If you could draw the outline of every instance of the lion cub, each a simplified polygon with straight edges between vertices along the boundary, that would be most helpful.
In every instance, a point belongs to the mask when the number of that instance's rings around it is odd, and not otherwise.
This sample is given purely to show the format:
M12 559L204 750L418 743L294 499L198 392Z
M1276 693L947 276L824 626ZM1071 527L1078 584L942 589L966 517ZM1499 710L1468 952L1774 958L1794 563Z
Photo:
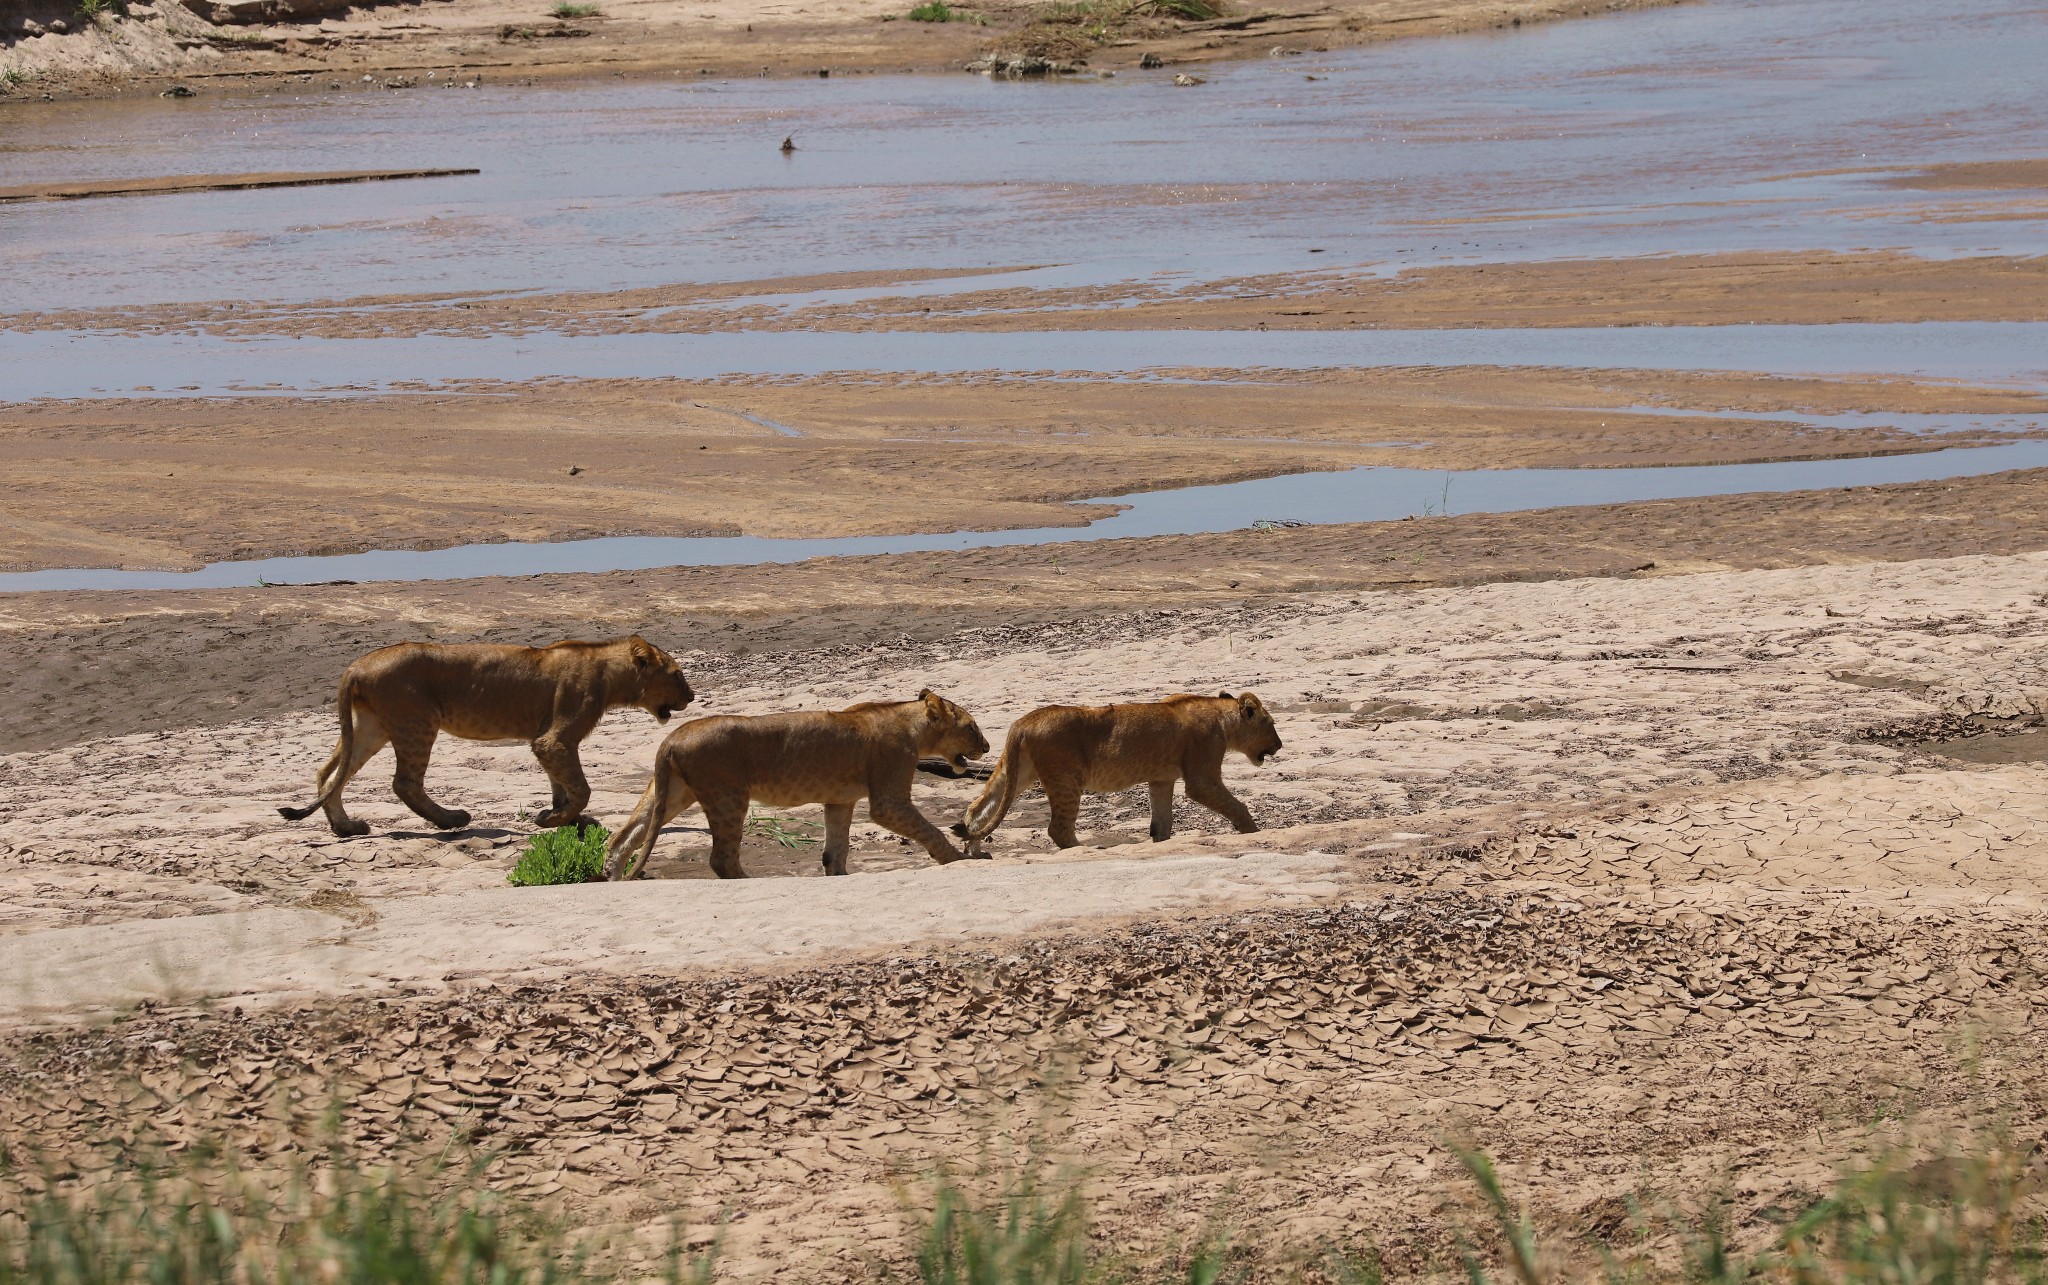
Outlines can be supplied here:
M552 806L535 819L540 826L561 826L579 820L590 793L578 756L579 746L609 709L627 706L643 707L663 723L695 697L674 659L637 635L605 642L564 641L542 648L489 644L402 643L376 650L351 663L342 678L337 703L340 726L339 744L315 780L320 795L305 808L280 807L285 818L297 821L322 808L335 835L366 835L369 826L346 815L341 796L352 777L388 742L396 758L394 792L419 816L440 829L460 828L472 820L467 812L442 808L426 795L423 779L439 732L472 740L526 740L552 783Z
M838 712L792 712L753 717L718 716L691 720L670 733L658 750L652 778L633 814L611 840L606 872L611 879L637 878L652 851L662 826L694 803L701 803L713 836L710 867L721 878L746 878L739 856L750 800L784 806L825 804L826 835L823 862L827 875L846 875L853 805L866 796L874 822L921 844L940 864L963 857L912 803L912 782L920 756L937 755L964 771L964 759L985 755L990 745L968 712L927 689L908 702L860 704Z
M1272 718L1256 694L1175 695L1158 702L1087 707L1049 706L1030 712L1011 726L995 772L953 833L968 838L970 852L998 827L1020 793L1042 781L1050 807L1049 835L1060 849L1078 845L1075 827L1082 794L1118 792L1148 782L1151 794L1151 839L1162 842L1173 834L1173 783L1184 779L1187 797L1228 819L1239 833L1256 832L1259 828L1246 807L1224 785L1221 768L1226 752L1240 752L1256 766L1283 747Z

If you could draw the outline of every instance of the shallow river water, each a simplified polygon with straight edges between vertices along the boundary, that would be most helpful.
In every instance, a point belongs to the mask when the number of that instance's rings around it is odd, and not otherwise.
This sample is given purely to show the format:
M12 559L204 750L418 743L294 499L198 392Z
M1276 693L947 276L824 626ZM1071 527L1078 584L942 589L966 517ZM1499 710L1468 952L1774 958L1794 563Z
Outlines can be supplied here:
M215 299L334 300L398 292L593 289L865 269L1037 267L1000 278L1015 286L1214 281L1253 271L1756 249L1900 249L1929 255L2048 252L2048 219L1974 214L1982 194L1925 194L1883 187L1869 169L2048 155L2048 21L2038 0L1931 6L1923 0L1701 0L1667 9L1215 67L1199 89L1174 89L1163 73L1034 85L949 75L719 80L337 92L314 80L287 94L210 90L197 99L0 105L0 184L216 171L480 166L472 178L0 206L0 314ZM0 399L299 391L351 396L414 381L551 376L708 376L842 371L1082 371L1144 378L1164 368L1493 364L1914 375L2041 387L2048 383L2048 326L1982 323L1333 333L739 334L318 339L0 328ZM1574 483L1572 504L1645 497L1634 470L1597 470ZM1999 449L1883 462L1887 469L1989 469ZM1741 468L1653 471L1726 491L1757 486ZM1264 492L1209 487L1231 496L1230 526L1263 517ZM1806 466L1809 485L1843 484L1864 462ZM666 557L723 558L713 542L682 542ZM540 571L542 556L507 545L504 557ZM988 284L973 279L912 287L936 293Z
M1060 265L1057 280L1107 282L1160 272L1205 278L1305 266L1784 248L1904 247L1932 253L2048 251L2048 222L1927 222L1902 195L1854 174L1788 180L1800 172L2048 154L2048 107L2040 90L2048 37L2039 0L1699 0L1668 9L1214 67L1198 91L1172 88L1168 72L1071 83L1005 83L962 74L406 90L247 95L211 88L197 99L0 105L0 183L228 171L478 165L478 177L0 208L0 310L234 298L302 300L419 290L603 288L869 268ZM794 130L801 150L784 157L776 144Z

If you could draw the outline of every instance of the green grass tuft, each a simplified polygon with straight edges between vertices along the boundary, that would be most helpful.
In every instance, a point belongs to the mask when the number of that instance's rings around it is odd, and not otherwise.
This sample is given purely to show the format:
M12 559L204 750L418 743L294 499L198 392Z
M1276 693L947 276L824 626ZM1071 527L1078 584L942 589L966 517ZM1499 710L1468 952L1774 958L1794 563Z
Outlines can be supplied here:
M594 882L602 879L610 833L604 826L594 824L583 827L567 826L535 834L528 842L507 879L513 886L540 886Z
M1746 1285L1750 1282L1781 1282L1785 1285L2040 1285L2048 1280L2048 1227L2040 1209L2048 1188L2048 1165L2038 1149L1999 1129L1939 1135L1917 1147L1906 1137L1844 1171L1831 1191L1785 1221L1773 1235L1744 1244L1724 1199L1696 1191L1663 1195L1695 1211L1638 1212L1625 1242L1596 1245L1606 1266L1596 1274L1612 1285L1670 1280L1688 1285ZM1452 1147L1479 1189L1488 1227L1484 1236L1464 1239L1464 1275L1473 1284L1559 1285L1597 1275L1574 1263L1555 1237L1547 1246L1525 1207L1512 1204L1489 1158L1472 1148ZM1669 1266L1628 1255L1629 1240L1638 1245L1676 1241L1683 1263Z
M0 1223L0 1285L571 1285L626 1275L600 1271L588 1246L572 1242L551 1220L489 1189L481 1155L453 1164L448 1156L411 1165L364 1167L338 1148L313 1160L302 1155L250 1169L217 1145L206 1144L175 1154L130 1155L120 1173L87 1188L60 1176L61 1165L40 1173L8 1163L0 1167L0 1185L8 1196ZM672 1236L664 1272L631 1274L679 1285L710 1281L710 1257L685 1259Z
M907 16L913 21L935 23L945 23L955 20L957 13L943 0L926 0L909 11Z
M554 6L550 12L555 18L563 20L602 16L598 5L586 3L573 3L568 0L563 0Z
M1220 1222L1212 1220L1197 1243L1134 1259L1091 1235L1093 1201L1084 1170L1048 1162L1035 1141L1022 1153L998 1158L971 1188L943 1166L930 1176L928 1189L916 1196L903 1192L911 1223L908 1251L915 1261L917 1285L1222 1285L1242 1279ZM1352 1285L1353 1279L1337 1275L1339 1285Z
M1101 1278L1091 1267L1087 1196L1079 1175L1062 1173L1047 1185L1027 1169L1020 1175L1010 1175L1002 1190L980 1201L944 1172L933 1183L930 1213L918 1220L915 1244L918 1280L924 1285L1080 1285Z

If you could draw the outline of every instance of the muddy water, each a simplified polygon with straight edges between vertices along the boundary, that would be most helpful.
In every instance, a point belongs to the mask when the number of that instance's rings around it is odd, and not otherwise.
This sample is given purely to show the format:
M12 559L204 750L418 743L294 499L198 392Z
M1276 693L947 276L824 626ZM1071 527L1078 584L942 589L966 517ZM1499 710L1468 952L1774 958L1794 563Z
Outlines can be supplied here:
M0 401L116 395L189 396L302 392L365 393L451 381L553 378L714 378L724 375L816 375L832 372L1068 372L1148 378L1165 367L1302 369L1479 365L1749 371L1773 374L1894 374L2048 388L2048 322L1925 322L1870 324L1309 332L1167 331L968 333L763 333L570 336L547 334L481 338L330 339L318 338L223 340L203 335L99 335L75 332L0 333Z
M1498 512L1732 493L1856 486L1977 475L2010 469L2048 466L2048 441L2022 441L1996 446L1883 457L1757 464L1585 470L1543 469L1436 471L1372 467L1113 497L1094 501L1124 505L1123 511L1087 526L921 535L803 539L748 537L621 537L534 544L485 544L424 551L375 551L361 554L226 562L185 573L76 569L0 574L0 592L76 589L179 589L333 581L406 581L644 569L659 566L788 563L818 557L942 551L1235 530L1264 521L1292 524L1382 520L1465 512Z
M1933 253L2048 251L2048 221L1926 223L1915 195L1878 187L1864 174L1774 182L1799 171L2048 154L2048 97L2037 93L2048 40L2037 0L1990 0L1965 6L1913 0L1709 0L1660 11L1216 67L1198 92L1173 88L1162 72L1075 83L998 83L964 75L658 83L333 92L316 79L290 94L253 96L211 86L197 99L0 105L0 184L209 171L481 166L475 178L331 188L163 196L0 210L0 309L227 298L316 299L405 290L592 288L864 268L1053 264L1064 281L1115 281L1161 273L1199 278L1325 264L1768 248L1902 247ZM776 147L793 130L801 150L784 157Z

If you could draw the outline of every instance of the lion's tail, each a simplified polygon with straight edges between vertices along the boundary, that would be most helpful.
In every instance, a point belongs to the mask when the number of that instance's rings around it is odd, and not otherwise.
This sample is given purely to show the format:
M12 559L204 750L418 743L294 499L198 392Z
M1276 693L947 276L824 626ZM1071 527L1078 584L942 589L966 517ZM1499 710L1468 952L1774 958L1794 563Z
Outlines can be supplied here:
M617 881L635 878L649 859L661 829L668 819L695 800L674 759L665 746L657 755L651 779L633 813L612 837L608 846L605 873L607 879Z
M342 679L337 698L337 710L340 732L337 747L316 776L317 797L309 804L300 808L282 806L277 810L284 818L295 821L303 819L325 806L330 795L345 785L345 768L353 759L355 740L354 708L358 693L357 677L349 672Z
M1005 744L997 765L986 785L970 806L963 821L951 827L955 834L978 844L999 826L1019 795L1033 783L1034 775L1026 738L1013 729Z

